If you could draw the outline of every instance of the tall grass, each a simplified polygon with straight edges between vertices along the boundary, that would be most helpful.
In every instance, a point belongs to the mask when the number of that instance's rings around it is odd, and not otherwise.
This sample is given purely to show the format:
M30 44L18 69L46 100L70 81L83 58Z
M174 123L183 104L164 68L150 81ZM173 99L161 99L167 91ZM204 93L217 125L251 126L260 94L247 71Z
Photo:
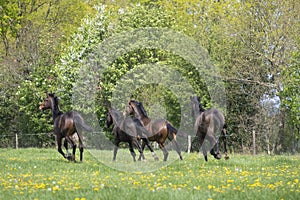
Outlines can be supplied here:
M0 199L71 199L75 200L94 199L187 199L299 199L300 195L300 155L290 156L267 156L231 155L230 160L214 160L211 156L206 163L201 154L183 154L185 160L166 163L157 170L150 172L129 172L117 170L103 164L87 151L85 151L83 163L73 163L63 159L55 149L1 149L0 156ZM134 169L138 165L152 165L153 159L149 156L147 162L130 163ZM127 149L119 151L121 158L115 162L120 162L128 155L128 159L132 159ZM101 153L112 159L112 151ZM176 156L176 152L170 152L171 155Z

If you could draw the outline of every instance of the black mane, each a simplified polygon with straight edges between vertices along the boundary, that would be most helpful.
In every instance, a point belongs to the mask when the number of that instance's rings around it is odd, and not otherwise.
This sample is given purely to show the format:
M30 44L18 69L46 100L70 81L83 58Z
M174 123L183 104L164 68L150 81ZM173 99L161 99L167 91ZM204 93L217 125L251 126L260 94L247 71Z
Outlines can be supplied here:
M142 102L139 102L135 100L131 100L131 102L133 102L144 116L147 117L148 117L147 113L142 104Z

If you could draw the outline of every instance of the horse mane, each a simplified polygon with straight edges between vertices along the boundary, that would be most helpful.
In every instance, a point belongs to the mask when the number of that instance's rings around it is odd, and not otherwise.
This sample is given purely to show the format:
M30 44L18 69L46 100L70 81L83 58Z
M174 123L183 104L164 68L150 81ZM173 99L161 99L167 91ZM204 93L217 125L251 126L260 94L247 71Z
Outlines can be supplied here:
M147 113L142 104L142 102L138 102L137 105L140 110L145 117L148 117Z
M54 112L56 116L63 114L63 113L64 112L60 111L59 106L59 98L54 94L56 93L49 93L48 95L52 98L54 99Z
M202 107L202 105L199 101L199 111L202 112L206 111L206 109Z

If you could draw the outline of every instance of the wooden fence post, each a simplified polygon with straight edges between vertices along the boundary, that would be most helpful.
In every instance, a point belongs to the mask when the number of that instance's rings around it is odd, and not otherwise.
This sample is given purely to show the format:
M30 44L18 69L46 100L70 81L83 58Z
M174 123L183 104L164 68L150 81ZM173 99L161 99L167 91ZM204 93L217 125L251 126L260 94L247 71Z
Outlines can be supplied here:
M255 131L254 129L252 133L253 141L253 155L256 155L256 136Z
M191 149L191 137L192 136L188 135L188 151L186 152L190 153Z
M16 145L16 149L18 149L18 134L17 133L15 134L16 142L15 140Z

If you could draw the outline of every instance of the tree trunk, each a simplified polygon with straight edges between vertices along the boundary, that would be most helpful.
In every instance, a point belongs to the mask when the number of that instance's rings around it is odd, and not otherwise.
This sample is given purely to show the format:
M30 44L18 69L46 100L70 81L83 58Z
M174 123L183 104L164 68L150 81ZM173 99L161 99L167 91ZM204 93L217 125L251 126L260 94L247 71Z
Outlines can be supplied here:
M271 154L270 147L270 139L268 135L269 134L265 134L267 147L267 152L269 156Z

